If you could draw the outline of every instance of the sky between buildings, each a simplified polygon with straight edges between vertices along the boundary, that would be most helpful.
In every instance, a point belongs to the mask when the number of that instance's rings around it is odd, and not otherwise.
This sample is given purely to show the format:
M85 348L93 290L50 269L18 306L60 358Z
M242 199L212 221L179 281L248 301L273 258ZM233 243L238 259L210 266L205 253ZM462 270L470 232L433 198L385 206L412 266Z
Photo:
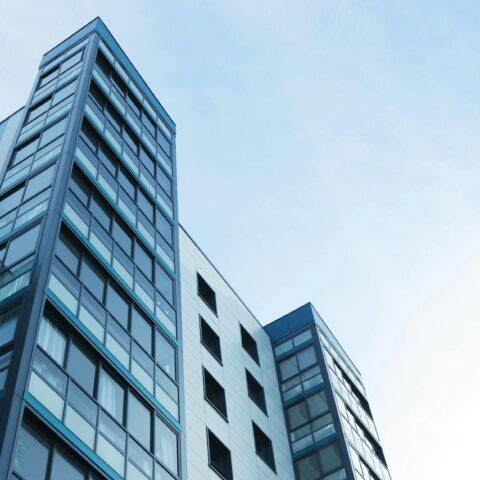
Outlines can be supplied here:
M480 314L480 220L480 108L480 3L463 1L297 0L187 1L0 1L0 119L8 115L25 103L42 54L99 14L177 123L180 220L264 324L311 300L362 371L394 480L471 478L478 443L480 392L479 364Z

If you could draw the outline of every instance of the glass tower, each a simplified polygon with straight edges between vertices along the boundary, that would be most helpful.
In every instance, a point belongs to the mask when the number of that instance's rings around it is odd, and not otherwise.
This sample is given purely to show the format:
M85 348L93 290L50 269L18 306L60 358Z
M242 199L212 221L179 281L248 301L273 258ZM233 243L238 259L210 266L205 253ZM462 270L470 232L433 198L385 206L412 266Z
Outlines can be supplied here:
M35 479L62 480L93 479L169 480L181 478L181 435L182 413L178 403L181 380L181 328L178 309L178 228L176 198L175 125L100 19L96 19L44 55L27 105L0 125L1 174L0 207L0 479Z
M306 304L265 327L274 347L277 371L294 466L295 474L298 480L391 480L360 373L330 330L312 305Z

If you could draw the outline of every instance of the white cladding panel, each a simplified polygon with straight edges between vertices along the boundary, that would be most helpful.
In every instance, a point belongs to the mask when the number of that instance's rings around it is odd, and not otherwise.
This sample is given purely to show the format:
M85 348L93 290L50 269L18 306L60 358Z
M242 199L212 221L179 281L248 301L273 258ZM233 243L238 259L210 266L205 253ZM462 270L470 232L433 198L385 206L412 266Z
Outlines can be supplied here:
M220 479L209 467L206 434L207 426L231 451L234 480L294 480L294 475L273 357L269 336L187 234L180 228L181 297L184 361L185 413L187 473L188 480ZM228 423L204 400L202 366L206 368L225 389L228 417ZM252 427L252 419L269 436L273 444L276 467L276 474L256 455ZM200 339L200 315L220 337L223 366L202 346ZM245 374L246 367L264 387L268 414L264 414L248 396ZM197 271L216 293L217 317L197 294ZM261 367L241 347L240 324L253 336L257 343Z

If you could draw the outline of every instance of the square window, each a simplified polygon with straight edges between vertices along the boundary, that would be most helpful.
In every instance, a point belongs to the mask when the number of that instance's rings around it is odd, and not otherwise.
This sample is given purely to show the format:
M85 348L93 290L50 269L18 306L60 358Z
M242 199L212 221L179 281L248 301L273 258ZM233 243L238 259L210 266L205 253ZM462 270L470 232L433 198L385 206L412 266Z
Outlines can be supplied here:
M253 376L247 369L246 371L247 387L249 396L260 409L267 415L267 410L264 390L262 386Z
M200 326L201 342L214 357L221 363L222 361L221 349L220 338L215 332L201 316L200 318Z
M244 349L259 366L259 359L257 345L256 341L254 339L247 331L242 325L240 325L241 335L241 339L242 345Z
M209 456L209 463L210 467L224 479L227 480L233 480L231 457L230 451L211 431L207 429L207 436Z
M40 225L36 225L36 226L27 231L10 241L6 256L3 263L3 267L9 267L21 259L35 251L38 237L40 229Z
M272 443L269 437L253 422L252 423L256 454L276 473L276 470Z
M20 163L24 160L32 155L37 149L39 141L39 134L25 143L16 149L14 153L12 165L10 166L16 165Z
M198 294L202 299L210 308L217 315L216 295L214 291L203 278L200 274L197 273L197 282Z
M59 72L59 68L58 66L53 69L47 72L40 77L39 83L37 88L39 88L49 83L53 80L57 78Z
M225 390L207 370L203 368L205 399L227 420L227 411L225 395Z

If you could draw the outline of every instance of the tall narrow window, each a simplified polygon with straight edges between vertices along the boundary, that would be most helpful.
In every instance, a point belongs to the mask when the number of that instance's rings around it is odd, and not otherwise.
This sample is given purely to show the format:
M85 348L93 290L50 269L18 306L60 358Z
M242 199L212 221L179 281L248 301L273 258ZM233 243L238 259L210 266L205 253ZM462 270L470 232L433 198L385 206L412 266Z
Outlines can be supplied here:
M225 390L220 384L207 370L203 369L204 377L205 398L226 420L227 416L227 411L225 395Z
M166 467L176 474L178 470L178 456L177 452L178 446L177 435L162 421L157 416L155 419L155 455Z
M198 294L202 299L210 308L216 315L217 313L216 295L214 291L203 278L200 274L197 273Z
M267 413L267 410L265 398L265 394L264 390L262 386L253 376L247 369L246 371L246 375L248 394L249 396L260 409L265 413Z
M273 471L276 471L273 449L271 439L252 421L253 432L255 445L255 449L257 454Z
M38 343L59 365L63 366L65 354L67 339L65 335L48 317L44 316L42 319L38 336Z
M226 480L233 480L231 457L230 450L209 430L207 430L207 435L209 455L209 463L210 467Z
M102 370L100 376L98 399L99 403L121 424L123 424L123 419L124 403L125 391L109 374Z
M257 364L259 364L259 358L257 344L254 339L242 325L240 325L241 335L241 339L242 345L244 349Z
M201 342L214 357L221 363L222 361L220 338L204 319L200 316L200 324Z
M19 306L16 306L5 311L0 314L0 346L4 345L12 340L14 335L17 321L18 320Z
M96 371L96 365L93 359L76 343L72 343L69 349L67 370L75 381L92 396L93 396Z

